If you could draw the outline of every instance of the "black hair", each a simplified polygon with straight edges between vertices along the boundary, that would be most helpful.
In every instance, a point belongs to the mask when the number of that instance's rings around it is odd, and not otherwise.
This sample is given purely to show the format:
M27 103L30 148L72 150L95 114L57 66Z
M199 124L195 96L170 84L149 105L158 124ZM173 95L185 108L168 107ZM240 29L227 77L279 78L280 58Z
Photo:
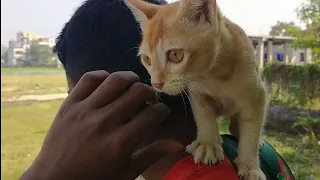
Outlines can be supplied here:
M150 77L137 56L137 52L141 37L140 27L134 18L131 12L126 6L122 0L86 0L76 11L69 21L65 25L57 39L54 51L57 54L65 69L68 77L75 81L79 80L84 73L95 70L105 70L111 73L117 71L132 71L139 75L141 82L149 84ZM171 108L184 110L184 105L181 97L170 97L162 95L161 100ZM160 5L166 4L165 0L148 0L148 2ZM190 104L186 102L185 105Z

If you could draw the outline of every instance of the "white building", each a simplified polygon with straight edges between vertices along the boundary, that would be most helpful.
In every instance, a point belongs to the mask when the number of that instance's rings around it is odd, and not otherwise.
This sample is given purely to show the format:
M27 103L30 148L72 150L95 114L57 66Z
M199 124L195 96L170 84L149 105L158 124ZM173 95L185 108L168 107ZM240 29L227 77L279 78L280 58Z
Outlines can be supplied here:
M284 45L276 45L274 46L273 47L273 54L274 60L275 60L289 64L301 65L309 63L312 63L312 51L311 49L295 48L291 48L289 44L287 55L288 57L288 62L285 62L284 56L284 52L285 50ZM267 50L265 47L265 52L267 52Z
M291 47L290 44L297 38L286 36L249 36L249 37L252 41L252 42L255 47L255 51L257 58L260 64L260 68L263 68L264 64L269 61L275 61L284 63L289 64L302 65L308 63L313 63L313 57L311 49L304 49Z
M37 37L37 39L34 43L34 44L45 45L46 45L52 48L55 44L55 38L49 37Z
M29 59L29 50L31 45L33 44L46 45L50 47L51 49L55 44L55 38L51 37L39 36L34 32L31 32L24 31L20 32L17 32L16 36L17 40L13 40L9 41L9 47L7 53L7 62L6 66L12 67L20 64L23 63Z
M26 50L24 48L14 47L10 47L9 49L8 47L7 54L7 66L10 67L16 66L18 64L26 60L25 54Z

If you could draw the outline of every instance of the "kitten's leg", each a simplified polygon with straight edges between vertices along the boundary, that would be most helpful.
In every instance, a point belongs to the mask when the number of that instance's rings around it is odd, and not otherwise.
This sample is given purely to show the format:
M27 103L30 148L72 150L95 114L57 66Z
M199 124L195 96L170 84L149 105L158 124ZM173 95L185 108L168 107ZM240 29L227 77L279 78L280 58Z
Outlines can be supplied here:
M240 136L238 150L238 155L235 161L238 169L238 173L241 179L248 180L267 180L264 174L261 170L259 164L259 144L265 116L266 106L266 95L264 91L265 90L261 90L259 94L260 97L248 99L248 104L244 105L241 110L238 121L239 127L239 132Z
M237 113L233 115L230 118L229 126L229 130L230 134L238 139L239 139L240 135L239 134L239 123L238 125L239 114ZM261 138L259 144L259 149L263 149L264 147L264 142Z
M222 142L222 139L219 133L219 131L217 119L217 115L214 110L214 101L210 98L206 96L197 95L190 99L194 117L196 122L197 128L197 139L189 145L187 146L186 151L194 155L194 159L197 164L201 162L205 164L211 164L209 165L215 164L219 161L223 161L224 157L223 151L221 146Z

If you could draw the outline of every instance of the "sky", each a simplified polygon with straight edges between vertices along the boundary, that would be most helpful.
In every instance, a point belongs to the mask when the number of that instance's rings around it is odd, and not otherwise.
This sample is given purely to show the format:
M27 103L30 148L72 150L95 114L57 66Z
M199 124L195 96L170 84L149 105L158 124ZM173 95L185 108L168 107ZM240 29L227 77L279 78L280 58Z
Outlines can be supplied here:
M7 45L9 40L15 38L16 31L34 31L39 35L56 37L65 23L69 20L76 8L80 6L83 0L1 0L1 44ZM217 0L220 7L224 15L234 22L241 26L248 34L254 35L267 34L269 31L270 26L274 25L278 20L283 21L292 21L299 23L296 16L295 9L301 4L303 0ZM173 0L169 0L171 3Z

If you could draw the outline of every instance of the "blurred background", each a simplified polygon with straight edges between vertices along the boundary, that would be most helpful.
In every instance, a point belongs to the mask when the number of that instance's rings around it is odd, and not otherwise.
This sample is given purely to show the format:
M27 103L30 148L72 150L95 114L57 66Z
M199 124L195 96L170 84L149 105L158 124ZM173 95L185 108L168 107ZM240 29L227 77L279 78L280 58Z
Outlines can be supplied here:
M320 77L320 0L218 0L219 5L226 16L239 25L247 32L252 41L260 67L263 72L263 78L268 87L270 99L266 128L263 138L271 143L287 162L298 180L320 180ZM39 151L45 135L62 101L67 95L67 85L64 70L56 55L52 53L52 48L55 44L55 39L63 26L69 19L76 8L82 4L83 0L57 0L53 1L43 0L1 0L1 178L8 180L16 180L29 165ZM227 121L221 121L221 133L227 133Z

